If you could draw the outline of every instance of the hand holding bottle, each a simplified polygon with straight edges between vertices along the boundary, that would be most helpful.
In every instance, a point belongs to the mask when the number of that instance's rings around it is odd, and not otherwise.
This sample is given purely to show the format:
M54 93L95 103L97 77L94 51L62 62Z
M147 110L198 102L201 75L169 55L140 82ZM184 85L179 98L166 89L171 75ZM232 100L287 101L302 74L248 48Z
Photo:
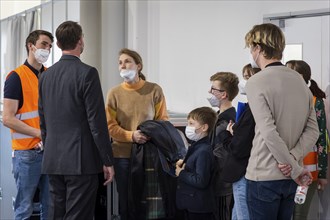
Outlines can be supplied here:
M308 187L307 183L312 180L308 175L305 175L301 177L301 183L304 185L298 185L296 192L295 197L294 199L295 203L299 204L303 204L305 202L308 189Z
M299 186L307 186L311 184L312 182L312 176L309 170L305 168L304 168L302 173L301 173L299 177L294 180Z

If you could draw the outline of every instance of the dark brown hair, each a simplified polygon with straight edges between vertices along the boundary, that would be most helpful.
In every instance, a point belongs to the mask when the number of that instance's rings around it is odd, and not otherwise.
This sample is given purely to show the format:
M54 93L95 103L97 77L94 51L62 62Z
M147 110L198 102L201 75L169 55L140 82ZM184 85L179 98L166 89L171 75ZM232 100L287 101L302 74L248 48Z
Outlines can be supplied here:
M82 27L76 22L70 21L66 21L59 25L60 26L56 29L56 33L57 43L58 45L61 50L72 50L76 48L78 42L81 38L83 34L82 33Z
M54 37L53 36L50 32L43 30L35 30L30 33L26 39L25 48L26 46L27 54L29 54L28 42L29 43L33 43L31 44L35 45L40 36L41 35L45 35L49 37L52 43L54 41Z
M314 96L318 98L324 98L325 100L326 96L325 93L319 88L316 82L312 79L311 78L311 69L310 67L305 61L301 60L291 60L287 62L286 61L286 66L296 71L300 74L301 74L307 85L309 80L311 83L310 87L309 87L313 95Z
M217 114L212 108L208 107L201 107L193 110L188 114L187 119L192 119L196 121L201 125L206 124L208 125L208 132L212 131L212 130L215 125L217 118Z

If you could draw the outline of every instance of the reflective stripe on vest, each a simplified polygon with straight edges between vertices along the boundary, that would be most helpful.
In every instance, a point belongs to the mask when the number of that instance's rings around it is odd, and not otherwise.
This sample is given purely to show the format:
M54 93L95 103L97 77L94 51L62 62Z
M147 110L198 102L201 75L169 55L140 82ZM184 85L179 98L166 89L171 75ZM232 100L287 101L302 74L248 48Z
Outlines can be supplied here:
M33 112L29 112L18 114L16 114L16 118L23 121L24 120L32 119L35 118L39 117L38 111L31 111ZM35 138L32 136L31 136L16 132L13 131L11 136L13 140L16 139Z
M16 114L16 116L15 117L20 120L25 120L34 118L39 117L38 111L31 111L33 112L28 112L20 114Z
M305 165L303 166L311 172L314 172L318 170L317 167L317 165L313 164L315 165Z
M13 133L11 134L12 140L22 139L29 138L33 138L35 137L31 136L20 133L13 132Z

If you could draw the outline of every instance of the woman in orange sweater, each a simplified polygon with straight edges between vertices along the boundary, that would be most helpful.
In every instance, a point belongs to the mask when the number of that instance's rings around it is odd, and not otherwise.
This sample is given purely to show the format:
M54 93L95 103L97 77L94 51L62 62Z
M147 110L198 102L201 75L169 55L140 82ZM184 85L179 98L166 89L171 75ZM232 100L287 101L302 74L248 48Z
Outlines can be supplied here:
M129 216L128 203L128 184L129 170L131 149L133 143L143 144L149 139L140 130L136 130L139 124L147 120L168 120L165 98L161 87L155 83L148 82L142 73L143 65L141 56L135 51L124 48L119 53L119 67L120 76L124 79L121 84L109 90L106 102L106 109L107 121L109 133L113 141L112 145L114 160L115 178L117 185L117 189L119 196L119 211L122 220L126 220Z

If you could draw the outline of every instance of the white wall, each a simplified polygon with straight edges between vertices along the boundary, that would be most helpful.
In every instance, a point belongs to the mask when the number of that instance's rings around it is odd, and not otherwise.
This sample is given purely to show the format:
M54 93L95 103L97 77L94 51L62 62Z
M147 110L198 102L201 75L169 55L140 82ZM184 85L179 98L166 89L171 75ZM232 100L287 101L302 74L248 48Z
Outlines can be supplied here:
M102 35L101 40L102 56L98 58L102 60L102 68L100 69L101 83L103 90L104 97L106 97L107 91L114 86L118 84L121 80L118 70L118 53L120 49L126 46L125 44L126 40L125 36L126 24L126 16L125 1L102 1L101 8L102 21L101 27L102 33L99 33Z
M164 90L169 110L180 112L188 112L197 106L209 105L207 101L209 85L209 77L217 71L231 71L241 76L241 69L248 61L248 50L244 48L244 37L254 24L263 23L263 15L267 14L325 8L329 8L329 1L202 1L168 1L162 0L145 2L141 4L134 1L128 1L128 10L130 14L128 21L128 44L131 48L136 49L140 52L144 60L147 79L159 83ZM146 37L145 30L148 33Z
M41 1L42 0L33 0L25 1L7 0L0 0L0 20L16 14L29 9L36 6L40 5Z

